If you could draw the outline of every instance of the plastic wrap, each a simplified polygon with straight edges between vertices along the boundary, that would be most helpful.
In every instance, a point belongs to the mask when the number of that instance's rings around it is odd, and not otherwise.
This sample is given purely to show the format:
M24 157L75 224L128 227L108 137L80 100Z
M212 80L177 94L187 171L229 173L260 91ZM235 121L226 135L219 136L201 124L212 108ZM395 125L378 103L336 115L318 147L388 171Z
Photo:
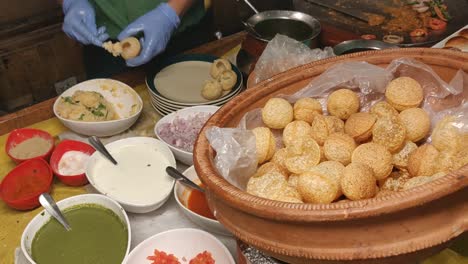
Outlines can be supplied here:
M273 76L274 75L292 68L314 61L334 56L333 49L329 47L325 47L324 50L318 49L312 49L300 42L281 34L277 34L267 45L257 62L254 70L256 74L254 80L254 85Z
M450 114L456 118L450 123L461 132L468 132L468 103L461 94L468 93L468 75L460 69L449 84L445 82L427 65L416 60L407 58L400 58L392 61L386 69L364 62L347 62L335 65L313 80L302 89L291 95L279 95L292 103L303 97L313 97L319 99L322 105L322 109L326 114L326 97L336 89L345 88L351 89L358 93L361 101L361 111L368 111L373 104L383 100L386 87L391 80L398 77L405 76L416 79L425 90L425 98L421 107L427 111L432 121L433 126L444 117ZM248 178L254 172L257 165L255 157L255 139L252 133L248 133L250 129L264 125L261 118L261 109L254 109L243 116L237 128L212 128L207 135L213 148L218 152L215 159L218 171L232 184L241 188ZM281 131L273 131L277 140L277 146L281 145ZM232 146L234 142L249 142L249 144L239 144ZM238 171L243 173L237 175ZM246 175L247 171L252 173ZM233 139L232 135L237 135Z

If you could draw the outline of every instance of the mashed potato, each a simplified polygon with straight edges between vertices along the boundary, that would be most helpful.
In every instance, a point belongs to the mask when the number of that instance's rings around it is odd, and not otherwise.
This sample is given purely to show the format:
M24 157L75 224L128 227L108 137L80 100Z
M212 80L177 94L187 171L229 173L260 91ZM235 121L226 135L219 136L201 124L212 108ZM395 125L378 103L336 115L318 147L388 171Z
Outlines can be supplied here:
M90 122L97 121L102 121L115 120L120 118L115 111L112 104L107 101L100 93L92 91L84 91L78 90L71 96L61 97L59 102L57 106L57 111L58 115L64 118L73 120Z

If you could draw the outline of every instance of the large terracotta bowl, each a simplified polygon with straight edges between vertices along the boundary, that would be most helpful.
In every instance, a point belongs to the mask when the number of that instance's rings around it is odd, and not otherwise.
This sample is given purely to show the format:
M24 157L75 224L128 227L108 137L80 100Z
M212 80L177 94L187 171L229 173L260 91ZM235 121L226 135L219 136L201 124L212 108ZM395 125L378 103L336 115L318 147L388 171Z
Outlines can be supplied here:
M210 208L214 210L219 221L240 240L257 248L276 258L291 263L414 263L439 251L468 229L468 166L430 183L405 191L382 197L357 201L324 205L316 204L292 204L260 198L249 194L233 186L218 174L213 162L214 152L204 135L207 128L212 126L227 127L235 127L246 112L263 106L268 99L280 93L290 94L300 89L335 63L347 61L364 61L384 67L394 59L402 57L415 58L431 66L442 79L449 81L460 68L468 73L468 53L437 49L412 48L405 49L363 52L323 60L299 67L278 75L248 90L225 105L208 121L197 140L194 152L194 160L197 173L206 187ZM466 91L462 96L468 97Z

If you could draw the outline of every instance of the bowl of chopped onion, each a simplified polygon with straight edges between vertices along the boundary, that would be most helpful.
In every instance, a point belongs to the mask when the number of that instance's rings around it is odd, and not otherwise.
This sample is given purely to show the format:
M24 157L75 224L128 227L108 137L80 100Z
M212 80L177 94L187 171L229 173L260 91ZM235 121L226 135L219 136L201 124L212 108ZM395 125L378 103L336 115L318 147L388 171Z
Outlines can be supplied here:
M203 106L197 106L185 108L172 113L161 118L156 124L154 129L156 136L170 148L177 160L187 165L193 165L193 147L199 132L206 122L219 108L218 106L205 105Z

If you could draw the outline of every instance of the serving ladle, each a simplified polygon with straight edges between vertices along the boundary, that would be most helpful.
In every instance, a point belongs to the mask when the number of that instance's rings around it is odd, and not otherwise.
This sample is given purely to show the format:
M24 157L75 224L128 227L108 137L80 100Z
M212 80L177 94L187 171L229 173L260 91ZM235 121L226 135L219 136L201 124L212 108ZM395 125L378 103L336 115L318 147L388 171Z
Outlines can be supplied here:
M170 166L169 165L166 169L167 174L176 180L185 185L189 187L197 190L203 193L205 192L205 190L197 184L192 181L180 172L175 168Z
M88 138L89 143L99 152L103 155L110 161L115 165L117 165L117 162L108 151L98 137L94 136L92 136Z
M67 231L71 231L71 228L68 222L56 204L53 198L47 193L42 193L39 197L39 201L40 203L50 215L52 215L58 222L62 224Z

